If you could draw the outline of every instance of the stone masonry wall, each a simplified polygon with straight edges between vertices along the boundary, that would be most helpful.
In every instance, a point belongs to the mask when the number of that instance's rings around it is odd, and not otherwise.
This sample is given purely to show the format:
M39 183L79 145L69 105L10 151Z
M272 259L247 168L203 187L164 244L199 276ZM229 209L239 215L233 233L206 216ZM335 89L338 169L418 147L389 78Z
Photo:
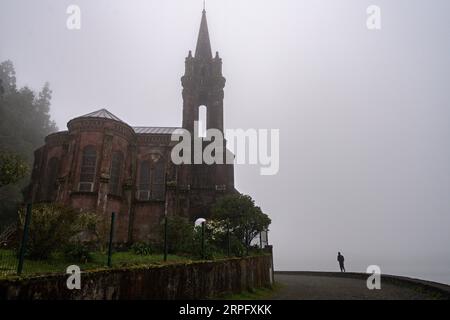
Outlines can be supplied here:
M229 293L238 293L246 289L268 286L272 285L272 257L267 255L253 257L225 259L223 260L161 266L135 267L124 269L110 269L81 273L81 290L68 290L66 284L68 275L53 275L29 278L0 280L0 300L30 299L59 299L92 300L143 299L203 299Z

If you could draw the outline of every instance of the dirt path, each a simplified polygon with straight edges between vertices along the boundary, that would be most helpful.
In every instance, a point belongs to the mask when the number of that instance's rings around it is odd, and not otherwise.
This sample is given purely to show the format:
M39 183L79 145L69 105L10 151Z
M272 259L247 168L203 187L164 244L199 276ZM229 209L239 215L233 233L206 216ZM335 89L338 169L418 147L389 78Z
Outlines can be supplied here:
M369 290L366 286L366 280L362 278L343 277L338 274L335 276L330 275L298 274L281 274L275 273L275 280L282 286L273 297L273 299L284 300L288 300L345 299L404 299L408 300L423 299L433 299L433 296L417 288L388 283L381 282L381 290Z

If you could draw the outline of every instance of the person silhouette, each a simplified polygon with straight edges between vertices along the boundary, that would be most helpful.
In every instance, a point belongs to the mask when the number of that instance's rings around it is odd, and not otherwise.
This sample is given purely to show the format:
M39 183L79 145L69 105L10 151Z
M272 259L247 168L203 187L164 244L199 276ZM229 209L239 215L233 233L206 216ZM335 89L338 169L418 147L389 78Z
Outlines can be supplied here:
M345 272L344 260L344 256L339 252L338 253L337 260L339 263L340 268L341 272Z

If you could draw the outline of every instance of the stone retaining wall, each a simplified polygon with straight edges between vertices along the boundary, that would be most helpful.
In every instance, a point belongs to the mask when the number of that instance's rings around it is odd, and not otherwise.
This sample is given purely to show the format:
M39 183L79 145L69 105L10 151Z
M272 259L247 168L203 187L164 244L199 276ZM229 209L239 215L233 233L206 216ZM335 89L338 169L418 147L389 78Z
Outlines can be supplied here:
M144 266L121 269L109 269L85 272L81 273L81 290L68 290L66 283L68 276L64 274L41 276L37 277L0 280L0 300L29 299L102 299L108 300L125 299L202 299L230 293L238 293L246 289L268 286L272 285L272 255L267 255L253 257L225 259L223 260L161 266Z

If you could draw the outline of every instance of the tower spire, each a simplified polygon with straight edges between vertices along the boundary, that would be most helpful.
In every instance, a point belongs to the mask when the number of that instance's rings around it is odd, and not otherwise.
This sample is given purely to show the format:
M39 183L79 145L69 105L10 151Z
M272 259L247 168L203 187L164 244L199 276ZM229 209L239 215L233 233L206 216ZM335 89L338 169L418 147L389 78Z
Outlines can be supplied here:
M207 108L206 129L217 129L223 132L223 110L224 88L226 80L222 74L222 60L218 54L213 58L210 42L205 9L203 10L196 48L194 57L190 51L185 60L185 72L181 79L183 90L183 128L194 134L195 121L199 120L199 106L203 105Z
M202 12L202 17L199 31L197 43L195 53L195 57L197 58L212 59L212 53L209 35L207 23L205 7L204 8Z

